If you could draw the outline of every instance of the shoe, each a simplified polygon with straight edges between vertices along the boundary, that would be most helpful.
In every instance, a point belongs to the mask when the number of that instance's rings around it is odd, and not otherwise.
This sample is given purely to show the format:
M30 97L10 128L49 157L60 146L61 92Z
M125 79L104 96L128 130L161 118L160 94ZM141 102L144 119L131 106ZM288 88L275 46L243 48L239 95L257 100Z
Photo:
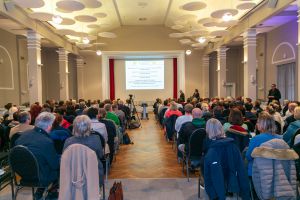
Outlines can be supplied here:
M204 190L205 186L204 184L204 180L202 176L200 178L200 188Z

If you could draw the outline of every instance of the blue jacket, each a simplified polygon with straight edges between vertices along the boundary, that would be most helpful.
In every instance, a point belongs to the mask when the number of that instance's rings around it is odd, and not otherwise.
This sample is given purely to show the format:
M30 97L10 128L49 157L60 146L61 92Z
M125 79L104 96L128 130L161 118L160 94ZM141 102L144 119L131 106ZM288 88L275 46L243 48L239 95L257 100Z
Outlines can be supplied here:
M283 140L291 147L295 144L291 144L291 141L293 137L296 132L300 127L300 120L297 120L293 122L289 124L289 125L286 131L283 135Z
M210 144L206 155L204 159L204 173L205 189L210 199L226 200L226 192L230 192L237 193L241 196L243 200L247 200L250 199L249 183L246 170L239 150L235 144L233 138L222 138L224 139L212 140Z
M43 130L39 128L35 127L34 129L24 132L16 141L16 145L21 145L25 146L33 153L36 158L39 165L40 175L41 180L43 184L49 184L49 183L58 179L59 167L59 157L56 152L52 139L50 138L48 133Z

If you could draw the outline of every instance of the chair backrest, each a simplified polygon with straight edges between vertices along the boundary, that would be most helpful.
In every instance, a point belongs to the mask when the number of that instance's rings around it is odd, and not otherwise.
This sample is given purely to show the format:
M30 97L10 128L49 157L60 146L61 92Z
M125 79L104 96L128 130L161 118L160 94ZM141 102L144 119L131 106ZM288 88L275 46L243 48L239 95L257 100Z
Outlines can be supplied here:
M39 183L40 179L39 174L39 166L36 158L32 152L26 147L21 145L16 145L18 146L13 147L10 152L9 155L9 162L11 169L13 173L17 173L21 178L21 182L28 182L32 183L34 182Z
M13 148L15 145L16 140L21 136L21 133L19 132L15 133L10 139L10 148Z
M103 136L98 132L93 130L92 132L91 130L91 134L98 135L100 139L102 148L105 149L105 140Z
M203 153L203 144L206 137L206 132L204 128L201 128L194 130L190 137L189 142L189 157L192 158L201 158Z
M162 126L163 124L164 115L168 108L162 108L162 109L159 114L159 121Z

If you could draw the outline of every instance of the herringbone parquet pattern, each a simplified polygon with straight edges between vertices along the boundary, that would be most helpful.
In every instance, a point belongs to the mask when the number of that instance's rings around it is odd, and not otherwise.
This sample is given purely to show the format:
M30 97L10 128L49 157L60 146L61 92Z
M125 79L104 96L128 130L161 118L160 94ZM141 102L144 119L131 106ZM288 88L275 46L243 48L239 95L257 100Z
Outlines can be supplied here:
M149 115L150 120L142 120L142 128L131 130L126 130L133 139L134 145L122 145L118 153L116 162L114 162L110 172L109 179L135 178L181 178L186 176L182 172L181 164L178 164L175 151L172 149L172 145L166 141L164 136L163 131L160 127L156 122L153 115Z

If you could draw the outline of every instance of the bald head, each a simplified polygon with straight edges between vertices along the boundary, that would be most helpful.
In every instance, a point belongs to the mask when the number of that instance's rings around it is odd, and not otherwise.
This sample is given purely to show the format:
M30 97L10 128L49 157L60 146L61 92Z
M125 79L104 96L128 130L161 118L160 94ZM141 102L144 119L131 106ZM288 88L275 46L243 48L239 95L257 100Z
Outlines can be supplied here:
M202 116L202 110L199 108L195 108L192 110L192 114L193 118L201 118Z

